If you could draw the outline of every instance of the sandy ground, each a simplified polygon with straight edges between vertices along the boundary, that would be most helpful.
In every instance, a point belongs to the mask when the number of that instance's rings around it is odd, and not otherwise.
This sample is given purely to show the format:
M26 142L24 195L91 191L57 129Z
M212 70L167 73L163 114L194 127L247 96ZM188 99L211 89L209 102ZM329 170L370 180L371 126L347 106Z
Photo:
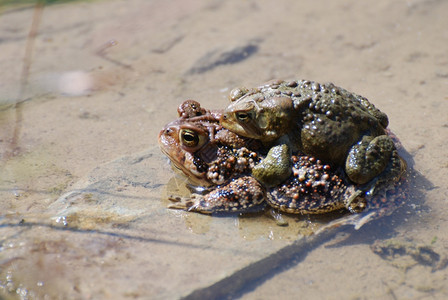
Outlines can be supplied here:
M448 2L439 0L379 1L241 1L145 0L76 2L43 7L40 13L31 6L23 8L0 8L0 144L0 237L0 288L4 297L94 299L129 298L175 299L212 284L292 243L301 228L317 226L326 220L319 218L289 218L289 227L279 227L268 216L216 218L167 209L166 193L183 191L183 178L176 176L157 146L157 135L163 125L177 117L176 108L184 99L196 99L206 108L221 108L227 105L227 93L236 86L254 86L274 78L294 78L330 82L365 96L389 116L390 125L414 160L413 168L422 175L417 177L420 193L416 202L406 206L398 218L393 216L367 226L340 242L335 241L312 250L303 258L251 285L238 295L246 299L298 298L343 299L443 299L448 298L446 258L448 254L448 216L446 208L448 196L448 159L446 148L448 135ZM386 243L392 238L405 248L388 259L373 252L375 243ZM28 35L32 27L37 31L34 40ZM16 107L10 105L17 100L24 101ZM22 67L29 60L29 73ZM41 20L32 26L33 17Z

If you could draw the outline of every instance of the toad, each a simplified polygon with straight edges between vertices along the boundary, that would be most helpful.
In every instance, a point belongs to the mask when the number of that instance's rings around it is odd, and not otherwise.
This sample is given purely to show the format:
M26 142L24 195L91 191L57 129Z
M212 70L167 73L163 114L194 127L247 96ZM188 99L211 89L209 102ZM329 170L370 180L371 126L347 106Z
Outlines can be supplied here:
M345 208L357 213L367 207L375 207L379 203L386 204L364 193L360 193L356 186L345 179L342 169L324 163L314 157L295 153L287 158L291 163L290 175L276 186L265 185L253 176L253 170L265 161L266 151L259 141L242 137L226 129L219 125L220 111L203 110L198 103L192 100L187 100L178 108L179 118L165 126L159 135L159 144L163 153L169 157L172 163L196 184L207 188L205 194L193 193L190 198L170 197L175 203L170 207L205 213L225 211L244 212L263 209L267 204L284 212L302 214L318 214ZM267 156L272 160L271 165L276 166L275 160L286 160L271 152L287 152L284 145L280 145L270 150ZM273 166L265 173L278 172Z
M367 185L363 188L372 192L382 184L386 184L390 181L397 181L403 174L406 168L406 164L398 155L394 142L387 133L388 117L365 98L361 96L330 84L321 84L307 80L287 81L277 80L253 89L239 88L232 90L229 97L232 103L224 110L220 123L224 127L240 135L260 140L267 146L285 144L292 147L291 151L300 151L307 155L313 156L331 165L343 167L348 178L356 185ZM284 164L283 172L289 173L288 165Z

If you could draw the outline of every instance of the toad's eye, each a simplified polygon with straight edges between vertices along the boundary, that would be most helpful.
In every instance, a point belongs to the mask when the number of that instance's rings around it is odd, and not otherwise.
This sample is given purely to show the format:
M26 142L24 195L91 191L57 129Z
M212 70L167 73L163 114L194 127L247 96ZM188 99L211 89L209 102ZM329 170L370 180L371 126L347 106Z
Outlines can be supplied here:
M246 123L250 121L251 119L251 115L247 113L243 112L237 112L236 114L236 118L240 121Z
M180 139L185 146L190 147L196 147L198 144L200 139L198 134L192 130L188 129L182 129L180 132Z

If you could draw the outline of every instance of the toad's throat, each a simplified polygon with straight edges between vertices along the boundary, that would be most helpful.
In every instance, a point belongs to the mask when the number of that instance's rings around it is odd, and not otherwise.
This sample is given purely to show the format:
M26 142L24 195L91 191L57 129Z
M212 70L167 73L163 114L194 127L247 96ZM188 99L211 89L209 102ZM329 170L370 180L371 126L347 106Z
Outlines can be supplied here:
M209 186L210 182L207 181L205 172L198 171L196 166L194 165L192 157L186 157L188 153L181 157L181 159L172 155L165 149L161 146L161 151L171 160L172 166L181 171L185 175L186 175L191 182L198 185L205 186Z

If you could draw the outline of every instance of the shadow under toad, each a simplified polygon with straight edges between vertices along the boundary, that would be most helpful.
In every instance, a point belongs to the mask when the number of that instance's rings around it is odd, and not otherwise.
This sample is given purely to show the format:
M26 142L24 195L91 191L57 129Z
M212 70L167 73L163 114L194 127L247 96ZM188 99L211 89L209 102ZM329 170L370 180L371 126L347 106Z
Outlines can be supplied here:
M421 214L430 211L424 203L424 192L435 187L425 177L412 169L412 158L410 158L410 169L409 174L410 184L407 202L401 207L388 216L369 222L358 230L349 222L342 222L338 227L336 219L335 227L330 225L313 235L300 238L292 243L269 255L204 288L198 289L183 297L182 299L209 299L238 298L252 291L266 281L295 266L305 259L313 250L331 241L337 241L326 247L339 247L356 244L368 244L372 245L375 241L388 239L396 234L396 227L404 225L411 220Z

